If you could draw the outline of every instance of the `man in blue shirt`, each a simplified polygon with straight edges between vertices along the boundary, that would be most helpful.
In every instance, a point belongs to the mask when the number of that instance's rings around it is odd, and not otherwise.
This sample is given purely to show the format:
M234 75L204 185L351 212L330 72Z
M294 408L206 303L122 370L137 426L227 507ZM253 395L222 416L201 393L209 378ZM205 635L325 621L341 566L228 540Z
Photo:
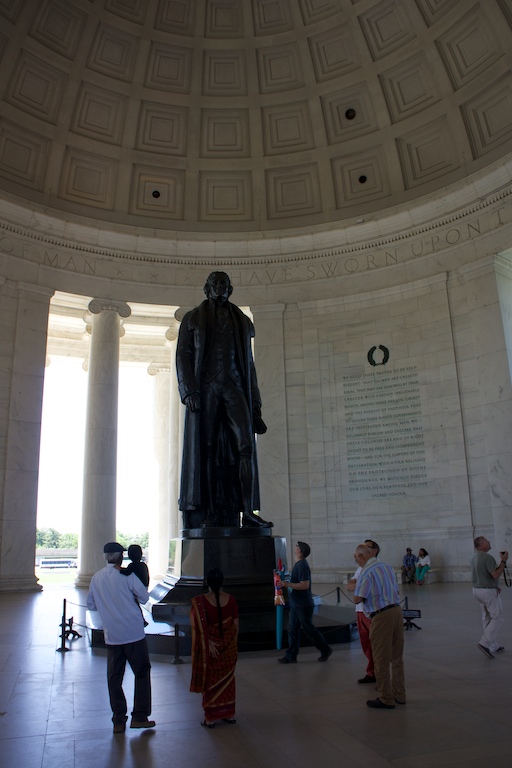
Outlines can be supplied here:
M332 652L324 637L312 622L314 603L311 590L311 572L306 559L311 551L307 543L299 541L295 548L296 561L289 582L285 581L278 582L277 587L289 587L289 599L288 642L289 646L284 656L278 659L278 662L283 664L296 663L300 645L300 630L303 630L311 642L321 653L317 660L321 662L327 661Z
M403 558L402 573L402 584L410 583L414 581L415 569L416 564L419 558L413 554L411 548L407 548L406 553Z
M403 658L403 617L399 602L398 586L393 568L389 565L381 562L374 557L372 552L364 543L356 548L354 558L362 570L357 580L354 596L355 603L363 603L365 615L371 619L370 637L378 695L376 699L366 701L369 708L394 709L396 704L406 704Z
M126 663L128 662L135 676L134 703L130 728L153 728L156 722L148 719L151 709L150 663L144 628L144 620L137 601L144 604L149 600L149 594L139 578L133 572L126 577L120 574L124 548L116 542L109 542L103 547L107 566L93 575L87 600L87 606L90 611L98 611L101 618L108 653L107 674L110 702L113 714L112 720L114 733L124 733L127 719L127 704L122 685Z

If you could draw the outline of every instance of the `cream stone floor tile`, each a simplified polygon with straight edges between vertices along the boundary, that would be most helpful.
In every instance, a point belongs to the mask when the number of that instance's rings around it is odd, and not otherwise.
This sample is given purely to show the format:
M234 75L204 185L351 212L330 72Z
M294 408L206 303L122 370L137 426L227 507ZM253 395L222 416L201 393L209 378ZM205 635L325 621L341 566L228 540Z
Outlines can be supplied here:
M444 752L438 752L420 755L415 759L414 764L417 768L443 768L447 766L457 766L457 768L475 768L479 766L497 763L505 765L510 762L510 755L512 748L512 741L506 741L498 744L486 743L478 747L465 747L458 749L451 749ZM400 759L392 763L393 768L410 768L410 759Z
M213 731L199 727L202 713L200 696L189 693L190 657L184 657L184 665L173 665L167 656L152 656L153 716L158 726L151 732L128 731L122 736L113 736L106 684L106 652L90 648L87 636L69 643L71 651L60 654L59 626L63 596L76 604L72 609L77 625L83 622L85 594L71 587L48 589L40 594L0 594L0 713L0 768L206 768L309 768L316 765L326 768L386 768L444 768L481 768L482 762L507 762L512 746L510 723L512 719L512 590L504 590L505 621L500 639L511 648L489 661L476 647L481 634L480 614L468 584L433 584L422 588L406 587L410 607L422 610L421 629L405 632L405 661L408 704L393 711L376 711L366 708L366 700L376 696L373 686L359 686L356 680L364 674L365 660L357 640L337 646L327 664L318 664L316 649L302 648L297 665L277 665L278 651L240 654L237 670L237 725L219 724ZM316 590L332 606L337 602L331 586L316 585ZM127 669L124 688L129 703L133 695L133 677Z
M13 738L4 743L0 743L0 765L4 768L41 768L45 750L45 741L44 736L33 737Z

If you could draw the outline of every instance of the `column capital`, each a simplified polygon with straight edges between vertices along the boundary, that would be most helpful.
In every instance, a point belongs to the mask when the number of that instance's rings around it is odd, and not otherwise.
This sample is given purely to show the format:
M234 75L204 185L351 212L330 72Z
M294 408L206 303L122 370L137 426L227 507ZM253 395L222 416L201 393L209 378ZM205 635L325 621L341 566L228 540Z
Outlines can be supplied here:
M182 321L184 316L192 307L186 308L188 307L179 307L175 310L174 315L174 317L177 322L181 324L181 320Z
M131 314L131 309L126 302L107 299L93 299L88 306L88 311L92 314L100 314L103 310L114 311L118 313L121 318L128 318Z
M174 342L178 337L180 322L175 318L170 324L168 328L165 333L165 337L167 342Z
M163 364L151 362L147 369L148 374L155 377L159 373L171 373L173 369L173 366L169 364Z

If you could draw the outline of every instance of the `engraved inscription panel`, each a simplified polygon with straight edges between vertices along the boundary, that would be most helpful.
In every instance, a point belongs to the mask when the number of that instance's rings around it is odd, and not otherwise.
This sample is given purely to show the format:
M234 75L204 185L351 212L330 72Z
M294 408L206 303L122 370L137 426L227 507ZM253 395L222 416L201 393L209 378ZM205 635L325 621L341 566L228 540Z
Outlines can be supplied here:
M394 370L343 377L343 399L345 415L345 431L347 451L348 486L342 490L345 500L403 497L426 488L428 484L421 397L418 380L418 369L414 366L406 366Z

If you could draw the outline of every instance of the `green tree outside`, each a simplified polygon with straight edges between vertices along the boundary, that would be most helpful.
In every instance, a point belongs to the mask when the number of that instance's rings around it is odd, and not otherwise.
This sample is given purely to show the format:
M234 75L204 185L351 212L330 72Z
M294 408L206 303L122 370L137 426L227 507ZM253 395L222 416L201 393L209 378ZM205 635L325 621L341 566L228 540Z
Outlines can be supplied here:
M140 534L122 533L124 532L116 531L116 540L123 546L127 549L129 545L134 544L140 545L142 549L148 548L149 536L148 532Z
M45 548L49 548L53 549L59 548L59 544L60 534L56 529L52 528L43 529L42 534L42 542L41 546Z
M78 546L78 534L72 533L59 534L59 548L70 549L76 549Z
M41 529L36 529L36 548L61 549L76 549L78 546L78 534L74 533L66 533L62 534L53 528ZM131 544L138 544L144 549L148 547L149 540L149 536L148 532L137 534L125 533L118 531L116 534L116 540L126 548Z

